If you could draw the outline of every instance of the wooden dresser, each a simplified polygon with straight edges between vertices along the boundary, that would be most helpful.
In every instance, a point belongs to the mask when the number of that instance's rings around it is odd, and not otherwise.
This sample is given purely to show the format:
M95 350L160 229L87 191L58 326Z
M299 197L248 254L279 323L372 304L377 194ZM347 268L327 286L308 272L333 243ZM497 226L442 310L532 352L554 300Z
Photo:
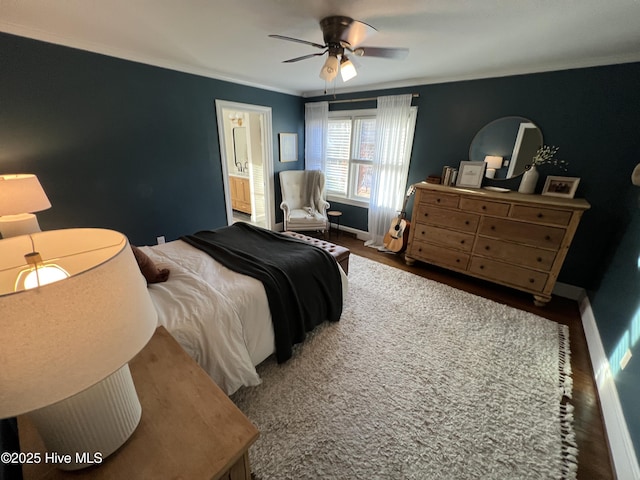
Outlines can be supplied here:
M423 183L417 185L408 246L405 255L406 262L410 265L419 260L534 294L534 304L541 306L548 302L583 212L591 207L585 199L567 199L558 197L522 194L515 192L502 193L481 189L470 189Z

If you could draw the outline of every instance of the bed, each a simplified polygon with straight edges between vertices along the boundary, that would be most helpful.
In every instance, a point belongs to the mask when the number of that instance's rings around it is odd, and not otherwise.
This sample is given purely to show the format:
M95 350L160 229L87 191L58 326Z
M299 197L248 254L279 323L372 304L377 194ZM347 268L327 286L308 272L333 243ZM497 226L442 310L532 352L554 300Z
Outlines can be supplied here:
M170 275L165 282L149 284L148 290L158 313L158 324L166 327L187 352L229 396L242 386L256 386L261 381L254 367L276 352L277 344L267 291L261 281L244 274L237 273L192 244L192 239L184 238L156 246L139 247L141 251L151 259L157 267L170 269ZM340 302L345 298L348 285L347 276L337 263L332 259L338 273ZM252 233L242 224L240 234ZM280 235L284 242L300 242ZM305 248L318 249L313 246L305 244ZM271 260L273 256L270 252L265 256ZM240 224L236 224L225 229L232 229ZM270 232L265 235L279 235Z

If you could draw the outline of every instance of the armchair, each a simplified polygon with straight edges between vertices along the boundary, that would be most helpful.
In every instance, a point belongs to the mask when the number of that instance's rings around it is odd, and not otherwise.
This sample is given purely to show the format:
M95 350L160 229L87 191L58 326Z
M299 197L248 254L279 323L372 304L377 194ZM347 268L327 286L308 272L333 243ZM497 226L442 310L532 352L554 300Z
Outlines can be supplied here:
M330 205L325 199L325 177L323 172L316 170L292 170L279 172L282 195L282 202L280 206L284 213L284 231L325 231L328 224L326 212Z

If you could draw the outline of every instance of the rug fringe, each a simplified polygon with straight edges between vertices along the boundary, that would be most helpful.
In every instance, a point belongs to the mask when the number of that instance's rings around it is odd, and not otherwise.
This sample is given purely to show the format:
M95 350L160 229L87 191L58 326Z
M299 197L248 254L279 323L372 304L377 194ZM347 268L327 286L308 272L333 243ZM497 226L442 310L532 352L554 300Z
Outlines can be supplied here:
M560 416L560 427L562 439L562 447L561 451L562 463L562 480L576 480L578 467L578 449L573 425L574 417L574 406L568 403L560 404L559 412ZM568 399L572 398L573 380L571 376L572 372L571 367L571 358L569 338L569 330L568 326L558 324L560 350L559 348L559 371L560 369L559 387L562 395Z
M560 349L559 350L559 370L560 368L559 382L562 395L572 399L573 380L572 378L570 345L569 338L569 331L568 326L558 324Z

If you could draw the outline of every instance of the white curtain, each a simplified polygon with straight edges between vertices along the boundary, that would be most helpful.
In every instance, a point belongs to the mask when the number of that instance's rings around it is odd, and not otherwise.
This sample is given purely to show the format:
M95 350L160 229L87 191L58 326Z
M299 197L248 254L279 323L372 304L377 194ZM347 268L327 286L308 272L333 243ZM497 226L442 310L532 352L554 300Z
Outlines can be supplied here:
M365 244L372 247L383 248L383 240L385 233L389 230L392 220L396 218L402 207L405 194L413 132L408 132L410 116L412 94L378 97L377 102L376 131L376 149L373 162L373 170L371 192L368 214L368 227L370 238Z
M318 170L325 171L325 165L326 151L328 132L328 120L329 104L326 102L305 103L305 170Z

